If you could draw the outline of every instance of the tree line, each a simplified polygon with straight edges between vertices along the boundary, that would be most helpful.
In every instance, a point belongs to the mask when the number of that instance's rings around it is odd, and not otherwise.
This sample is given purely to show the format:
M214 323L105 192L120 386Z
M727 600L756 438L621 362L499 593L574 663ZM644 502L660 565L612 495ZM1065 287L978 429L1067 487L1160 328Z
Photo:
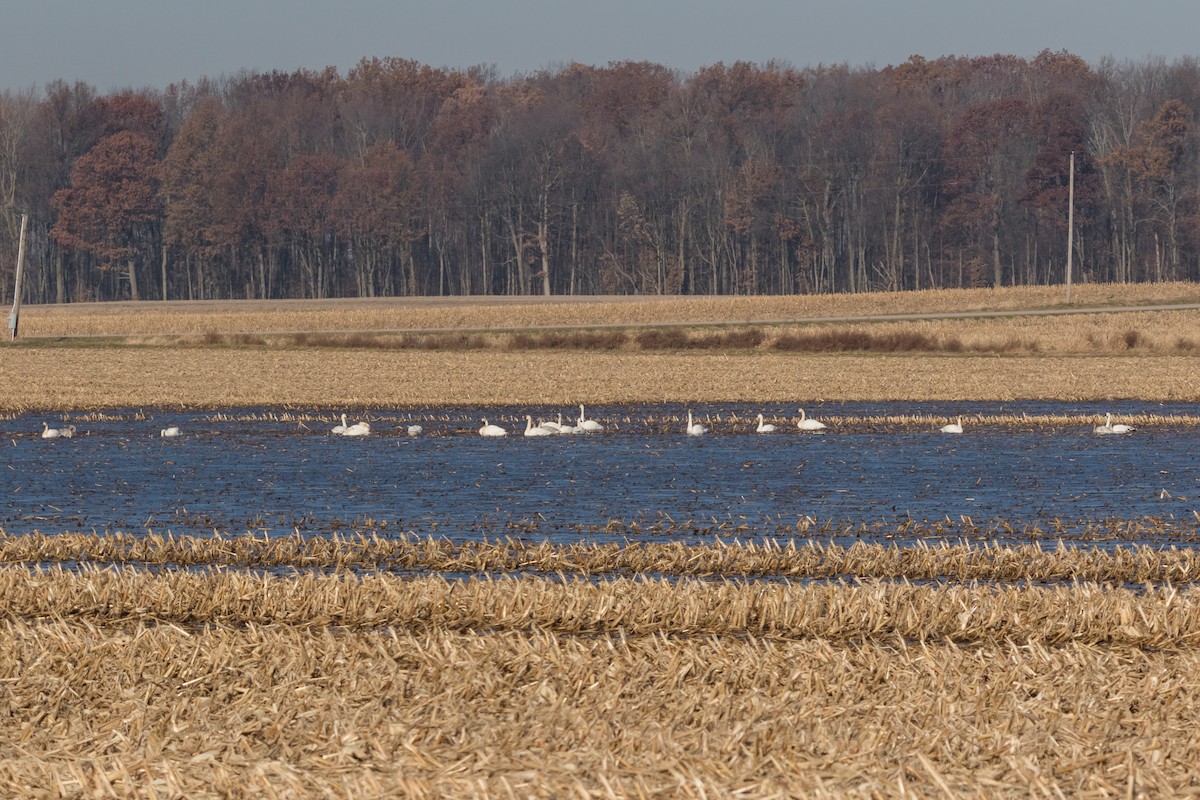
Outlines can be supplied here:
M504 78L484 67L451 71L397 58L366 58L348 71L246 72L158 89L100 94L83 82L0 94L0 285L0 297L11 298L20 216L28 213L26 302L144 299L304 298L463 294L778 294L1045 284L1065 279L1070 154L1074 156L1074 267L1076 280L1121 282L1200 279L1200 149L1194 116L1200 105L1200 65L1196 60L1086 63L1070 53L1045 51L1031 60L1012 56L919 58L881 69L838 65L796 69L780 63L716 65L686 74L650 62L572 65Z

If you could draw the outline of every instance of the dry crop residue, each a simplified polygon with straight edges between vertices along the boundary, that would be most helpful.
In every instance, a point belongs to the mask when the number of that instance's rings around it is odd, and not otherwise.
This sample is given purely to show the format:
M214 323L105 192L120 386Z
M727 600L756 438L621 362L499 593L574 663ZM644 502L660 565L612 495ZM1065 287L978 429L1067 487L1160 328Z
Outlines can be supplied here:
M1025 357L890 355L821 355L693 353L548 353L371 351L332 354L324 349L196 348L0 348L0 372L6 376L0 407L10 410L64 410L150 406L202 408L233 406L295 405L337 407L539 403L544 404L661 402L681 397L696 402L770 402L817 399L828 401L940 400L1070 400L1134 398L1157 401L1200 400L1200 356Z
M1087 797L1129 793L1170 797L1200 780L1192 717L1200 696L1200 596L1169 582L1132 589L1125 578L1194 582L1198 565L1188 552L930 548L734 545L556 549L515 543L457 546L432 541L196 539L70 536L0 538L0 591L7 600L0 626L0 669L9 717L0 748L0 792L17 795L52 785L64 792L239 797L275 794L454 796L770 795L826 797L904 792L1024 797L1034 792ZM391 574L406 558L460 571L470 564L540 563L558 574L471 579ZM731 576L750 563L777 573L771 581L640 579L630 564L652 569L707 562L715 574ZM805 576L897 570L903 574L970 569L981 582L915 583L871 578L805 582ZM1011 580L1023 563L1050 573L1088 570L1097 579L1050 585ZM193 569L87 566L96 561L150 563L191 551ZM627 575L597 582L586 575L601 565L624 565Z

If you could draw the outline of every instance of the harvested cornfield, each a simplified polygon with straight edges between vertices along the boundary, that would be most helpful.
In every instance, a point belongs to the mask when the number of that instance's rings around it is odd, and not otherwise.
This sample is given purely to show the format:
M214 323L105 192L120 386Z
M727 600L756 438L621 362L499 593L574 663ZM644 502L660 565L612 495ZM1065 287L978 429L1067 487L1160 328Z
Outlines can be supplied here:
M692 402L1062 400L1066 401L1134 398L1152 401L1200 401L1200 355L1146 357L1129 355L1098 357L814 354L698 352L683 357L667 352L547 352L535 358L516 352L367 351L340 358L318 349L221 348L8 348L0 348L0 374L5 375L0 407L12 411L68 411L120 407L217 408L235 406L299 406L331 408L522 404L641 403L686 398Z
M1074 307L1065 308L1059 286L813 296L711 297L400 298L309 301L256 301L80 304L27 307L22 314L22 339L0 347L0 409L41 411L148 406L202 407L303 405L333 407L454 404L659 402L671 398L700 402L801 400L1081 400L1085 399L1200 400L1200 340L1194 283L1079 286Z
M813 796L1169 796L1189 792L1200 779L1200 740L1193 723L1200 700L1200 596L1192 586L1198 567L1189 551L934 547L912 548L752 545L562 548L513 542L456 546L434 541L149 538L84 536L0 537L0 684L7 736L0 738L0 793L17 796L410 796L414 797Z
M1195 355L1200 348L1196 331L1200 310L1132 311L1058 314L1055 309L1033 308L1017 316L954 317L958 314L1006 314L1006 309L925 312L933 316L898 319L861 301L862 317L757 317L755 322L736 314L752 310L734 303L660 299L642 302L643 314L610 314L638 309L638 303L563 303L529 307L480 305L467 312L462 304L447 306L380 304L373 310L282 310L275 304L240 306L200 313L186 306L172 311L124 306L123 311L76 309L48 312L34 318L56 325L23 342L32 346L59 346L64 343L89 346L314 348L319 350L447 352L479 351L504 352L552 351L593 352L721 351L732 352L1048 355ZM784 298L763 298L757 313L784 313L811 306L783 303ZM195 330L197 315L207 327L202 333ZM449 327L428 327L438 321L454 323ZM708 309L713 318L705 320L699 308ZM564 316L563 309L573 309L577 316ZM881 299L878 309L894 304ZM439 315L452 311L448 320Z
M508 575L610 577L650 575L669 578L826 580L849 579L884 579L943 582L1055 583L1082 580L1112 585L1187 584L1200 581L1200 554L1191 547L1116 546L1107 550L1077 545L971 545L946 542L947 530L964 538L996 536L996 530L947 522L943 524L908 524L869 531L877 538L928 537L935 543L901 547L863 541L847 546L825 541L853 533L845 528L805 524L794 534L814 537L799 545L796 538L702 543L628 541L623 545L582 541L565 545L512 538L461 542L417 536L365 534L273 537L252 535L203 537L119 532L7 535L0 528L0 564L80 564L160 570L220 567L267 571L292 570L324 573L504 576ZM1200 542L1200 521L1148 520L1098 523L1088 530L1097 541L1145 539ZM1025 533L1032 539L1050 539L1052 533L1031 528ZM626 528L631 538L640 531Z
M64 305L26 306L21 315L22 336L38 337L269 334L340 332L374 332L390 330L474 331L504 328L586 327L739 323L745 321L781 322L801 318L826 318L880 315L1044 309L1063 306L1063 287L938 290L826 295L691 297L686 296L424 297L318 300L76 303ZM1074 305L1081 307L1200 303L1200 291L1194 283L1181 283L1080 285L1074 289Z

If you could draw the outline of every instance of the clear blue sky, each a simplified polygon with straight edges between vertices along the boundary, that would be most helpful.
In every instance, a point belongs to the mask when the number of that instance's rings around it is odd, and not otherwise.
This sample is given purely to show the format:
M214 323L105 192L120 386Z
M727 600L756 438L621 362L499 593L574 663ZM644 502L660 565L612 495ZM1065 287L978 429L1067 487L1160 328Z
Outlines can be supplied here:
M122 88L162 87L172 82L252 70L337 67L343 74L364 56L395 56L458 69L479 64L492 65L504 77L574 61L596 65L622 60L647 60L689 72L717 62L780 60L797 67L835 63L881 67L921 56L1011 54L1030 58L1045 49L1070 51L1094 65L1105 56L1138 62L1157 56L1169 61L1200 54L1200 0L720 0L249 0L6 0L0 4L0 90L41 89L49 80L86 81L103 93Z

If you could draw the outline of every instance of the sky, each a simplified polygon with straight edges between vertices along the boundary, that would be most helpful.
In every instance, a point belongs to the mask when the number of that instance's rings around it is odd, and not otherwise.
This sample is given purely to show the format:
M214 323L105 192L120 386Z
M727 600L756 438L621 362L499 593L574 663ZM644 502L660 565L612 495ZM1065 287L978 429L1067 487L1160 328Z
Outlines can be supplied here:
M163 88L168 84L251 71L337 68L343 75L362 58L395 56L434 66L461 69L477 65L492 66L499 77L512 77L577 62L598 66L625 60L650 61L688 73L718 63L779 61L798 68L832 64L881 68L919 54L927 58L1005 54L1031 58L1044 49L1072 52L1094 66L1106 57L1137 62L1200 55L1200 0L712 0L22 0L0 1L0 91L42 90L50 80L85 81L103 94L124 89Z

